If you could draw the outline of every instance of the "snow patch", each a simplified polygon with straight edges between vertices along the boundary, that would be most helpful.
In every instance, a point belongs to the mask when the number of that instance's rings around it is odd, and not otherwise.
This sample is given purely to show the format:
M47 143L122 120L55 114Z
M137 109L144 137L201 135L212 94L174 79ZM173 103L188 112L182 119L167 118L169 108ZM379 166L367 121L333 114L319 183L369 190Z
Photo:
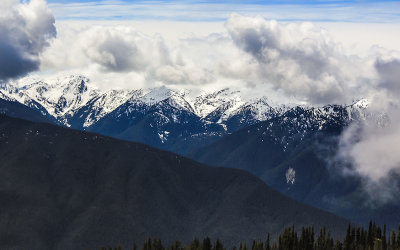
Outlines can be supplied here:
M290 167L290 169L289 167L285 174L287 184L289 184L293 185L295 182L295 175L296 173L294 169Z

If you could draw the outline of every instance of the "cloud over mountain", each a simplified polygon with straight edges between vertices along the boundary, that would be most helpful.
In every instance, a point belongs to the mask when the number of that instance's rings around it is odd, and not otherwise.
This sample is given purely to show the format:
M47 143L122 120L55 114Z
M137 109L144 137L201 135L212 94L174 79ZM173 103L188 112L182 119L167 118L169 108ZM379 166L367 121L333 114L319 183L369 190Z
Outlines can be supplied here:
M349 172L364 177L365 181L365 186L371 195L372 201L386 202L398 199L398 195L400 184L396 176L400 175L400 156L399 152L400 144L400 74L400 61L392 56L386 56L383 58L378 58L375 63L375 67L380 79L371 91L370 116L365 120L353 124L343 132L341 139L340 157L348 161L351 165Z
M106 70L115 72L138 71L143 71L152 63L159 65L168 63L167 53L164 49L163 40L159 37L149 37L136 31L133 27L125 27L121 26L112 28L97 26L86 30L82 35L83 39L83 51L91 61L100 65Z
M204 60L196 61L198 51L190 45L190 50L186 46L186 42L182 40L178 46L168 46L159 34L148 35L138 31L131 25L95 25L76 29L69 27L62 29L58 39L53 42L51 47L41 56L44 69L60 71L67 69L75 70L82 74L82 72L94 79L108 78L113 79L112 84L117 85L122 82L126 81L137 86L151 86L157 82L161 84L194 85L209 81L210 75L207 68L213 69L209 64L202 64ZM67 46L69 47L68 51L63 50Z
M260 79L268 82L290 95L296 95L312 103L338 103L349 101L349 96L356 93L351 86L365 80L362 70L369 66L358 58L346 56L340 44L335 42L326 31L310 23L279 23L273 20L268 21L260 17L245 17L234 13L226 23L226 28L237 46L253 56L259 64Z
M80 69L86 69L89 74L107 74L98 79L130 73L130 80L134 74L135 83L147 86L157 84L194 86L229 85L240 85L245 88L251 86L269 86L301 101L314 104L344 103L363 96L377 76L374 66L374 58L362 58L355 56L348 56L343 50L341 44L334 41L327 31L310 23L281 23L273 20L269 22L261 17L246 17L235 13L225 23L226 32L201 37L190 35L171 43L166 42L160 34L148 35L138 31L129 24L117 25L110 24L82 27L75 29L66 25L62 27L59 38L42 56L44 70ZM69 49L65 50L66 45Z
M379 75L381 80L379 88L382 88L386 90L390 93L395 95L398 96L400 95L400 61L399 59L391 58L393 59L386 60L378 59L375 64L375 67Z
M28 3L19 3L19 1L7 0L2 2L0 9L0 81L21 76L30 72L38 69L40 64L39 55L48 44L48 40L56 36L55 19L44 0L32 0Z

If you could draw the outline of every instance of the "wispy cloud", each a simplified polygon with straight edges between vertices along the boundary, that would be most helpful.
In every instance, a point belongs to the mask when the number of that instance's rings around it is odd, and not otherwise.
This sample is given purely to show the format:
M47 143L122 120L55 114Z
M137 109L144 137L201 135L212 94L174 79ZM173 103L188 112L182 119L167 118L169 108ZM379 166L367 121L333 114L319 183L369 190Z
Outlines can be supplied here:
M315 21L338 22L369 22L400 23L400 2L396 1L327 1L320 0L308 1L248 1L244 4L239 1L189 1L185 0L177 1L125 1L121 0L101 1L75 1L53 0L49 2L58 20L114 20L118 19L127 20L162 20L185 21L222 21L227 19L232 12L237 12L246 15L260 15L269 19L274 19L282 21Z

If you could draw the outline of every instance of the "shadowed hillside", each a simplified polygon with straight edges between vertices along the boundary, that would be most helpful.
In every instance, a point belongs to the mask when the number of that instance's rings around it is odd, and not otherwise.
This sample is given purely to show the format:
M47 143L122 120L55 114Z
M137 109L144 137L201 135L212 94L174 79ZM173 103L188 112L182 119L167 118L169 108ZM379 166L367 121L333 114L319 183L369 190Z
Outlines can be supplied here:
M297 202L274 191L252 175L240 170L208 167L187 159L140 144L116 140L104 136L72 130L47 124L35 123L0 115L0 249L93 249L103 245L116 244L130 245L134 242L142 242L148 237L157 237L167 242L178 238L187 243L195 237L218 237L228 245L244 241L264 238L267 232L271 232L273 237L285 227L292 224L298 226L314 224L317 228L327 224L335 236L340 232L344 232L348 222L342 218Z

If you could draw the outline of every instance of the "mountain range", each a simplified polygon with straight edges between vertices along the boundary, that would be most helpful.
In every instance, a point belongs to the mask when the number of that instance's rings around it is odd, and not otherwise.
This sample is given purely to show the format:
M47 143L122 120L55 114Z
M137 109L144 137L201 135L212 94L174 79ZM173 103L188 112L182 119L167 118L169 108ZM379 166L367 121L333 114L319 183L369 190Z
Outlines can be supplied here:
M322 123L328 119L333 120L341 111L337 109L345 109L352 115L345 118L352 121L354 116L361 117L368 103L364 100L349 106L323 107L318 108L298 106L293 104L276 104L265 96L258 98L246 98L240 91L225 89L209 93L205 92L197 95L186 90L174 90L163 87L148 89L136 89L100 91L88 78L81 76L70 76L46 82L39 80L31 80L23 86L5 85L0 88L0 98L22 104L40 112L43 116L57 124L72 128L99 133L121 139L140 142L159 148L185 155L198 148L209 144L224 136L256 123L281 116L297 108L314 109L318 114L318 122ZM304 126L308 124L299 124L299 129Z

